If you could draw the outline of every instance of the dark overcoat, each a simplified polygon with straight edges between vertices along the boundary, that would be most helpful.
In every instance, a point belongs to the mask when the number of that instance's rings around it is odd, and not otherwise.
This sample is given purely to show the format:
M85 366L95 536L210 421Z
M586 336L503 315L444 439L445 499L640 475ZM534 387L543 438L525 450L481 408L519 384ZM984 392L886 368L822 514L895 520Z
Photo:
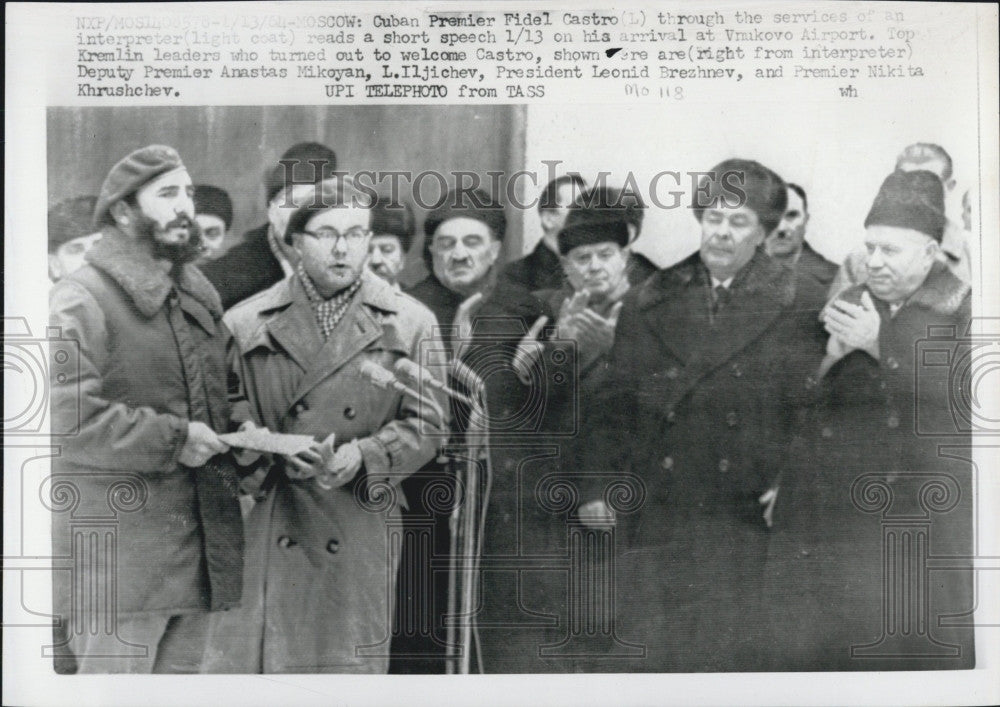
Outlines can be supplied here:
M806 400L812 373L821 357L823 336L809 283L759 251L730 284L730 301L713 314L711 280L698 254L656 274L629 293L619 319L610 370L601 402L594 406L582 434L593 446L585 457L610 469L628 470L642 479L644 502L638 513L620 515L618 531L626 536L626 548L618 562L617 582L618 636L646 647L645 657L621 665L627 670L683 672L759 669L758 648L768 626L763 614L763 575L768 536L759 496L782 483L781 477Z
M622 485L624 474L582 463L574 448L587 441L581 434L581 411L594 404L591 394L609 359L606 354L596 358L577 348L576 342L558 338L554 327L562 301L573 294L568 287L531 293L501 282L475 318L473 343L465 358L486 380L491 433L492 480L486 512L481 563L481 600L477 620L483 670L490 673L616 672L622 656L638 651L615 640L610 609L612 555L616 540L612 528L591 529L579 523L578 506L608 496L633 498L638 485ZM539 316L548 316L549 326L540 333L541 352L527 382L518 378L511 364L518 343Z
M269 224L265 223L245 233L242 240L217 259L202 264L200 268L218 291L224 308L228 309L245 299L273 285L284 277L284 272L268 241Z
M115 575L113 604L119 615L188 613L229 608L239 603L243 543L234 464L218 457L196 470L177 462L187 437L188 421L201 421L221 433L228 430L230 416L226 393L225 349L227 336L217 293L194 266L184 266L175 278L170 277L135 240L108 226L100 242L87 254L88 265L54 285L50 300L51 322L73 346L71 356L54 355L51 385L53 428L72 433L60 438L60 454L54 457L50 495L55 512L54 537L55 557L75 557L77 572L72 581L81 592L92 586L107 592L106 576ZM110 552L76 555L86 545L93 548L98 539ZM96 606L97 596L85 594L86 606ZM98 613L93 621L108 619Z
M791 474L787 472L767 563L767 591L775 633L770 668L777 670L859 670L971 668L974 661L970 610L973 606L972 573L958 569L972 553L972 468L969 454L970 436L961 416L963 401L968 401L969 354L976 343L969 337L970 287L941 264L936 264L922 286L893 315L887 304L871 295L880 316L879 359L857 350L828 363L809 422L809 434ZM840 297L858 303L865 286L856 284ZM928 553L952 569L928 569L922 557ZM920 600L911 605L889 590L894 587ZM903 576L896 562L911 562L914 575Z

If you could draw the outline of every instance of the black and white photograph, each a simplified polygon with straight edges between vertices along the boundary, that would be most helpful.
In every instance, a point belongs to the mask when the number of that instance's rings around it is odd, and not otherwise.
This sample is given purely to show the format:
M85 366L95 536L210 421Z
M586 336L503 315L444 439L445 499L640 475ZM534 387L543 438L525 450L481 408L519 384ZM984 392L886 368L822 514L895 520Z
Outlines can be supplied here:
M8 4L6 125L4 703L17 704L995 704L1000 642L996 457L1000 360L997 7L978 3L740 2L602 7L457 2L429 3Z

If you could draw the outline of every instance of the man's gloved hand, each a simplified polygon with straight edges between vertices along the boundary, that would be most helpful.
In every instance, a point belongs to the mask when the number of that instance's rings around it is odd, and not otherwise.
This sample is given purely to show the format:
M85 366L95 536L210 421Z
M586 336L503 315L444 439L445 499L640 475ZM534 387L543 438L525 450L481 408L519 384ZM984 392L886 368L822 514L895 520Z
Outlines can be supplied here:
M189 421L187 437L178 458L180 464L190 467L201 467L213 456L227 452L230 448L219 439L217 433L204 423L196 421Z
M315 444L309 449L292 456L285 456L286 463L286 473L290 479L301 480L315 478L320 486L325 489L337 488L350 482L362 467L363 458L356 440L342 445L334 450L335 435L331 434L321 443Z

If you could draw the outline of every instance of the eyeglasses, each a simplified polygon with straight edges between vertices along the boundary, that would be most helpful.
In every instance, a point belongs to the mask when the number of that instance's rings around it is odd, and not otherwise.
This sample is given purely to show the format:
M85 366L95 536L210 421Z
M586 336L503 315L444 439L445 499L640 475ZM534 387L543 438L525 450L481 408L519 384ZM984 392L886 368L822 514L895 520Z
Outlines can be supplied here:
M343 237L349 244L357 244L367 237L371 235L371 231L360 227L354 227L343 233L331 227L324 227L315 231L303 230L304 234L333 245Z

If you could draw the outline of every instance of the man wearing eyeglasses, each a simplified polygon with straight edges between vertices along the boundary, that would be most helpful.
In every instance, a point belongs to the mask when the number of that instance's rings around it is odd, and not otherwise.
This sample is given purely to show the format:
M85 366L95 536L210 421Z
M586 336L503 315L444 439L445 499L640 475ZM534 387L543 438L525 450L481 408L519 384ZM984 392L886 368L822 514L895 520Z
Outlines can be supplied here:
M213 623L204 669L209 672L268 673L288 672L386 673L396 567L390 551L390 535L399 526L399 506L406 503L398 483L433 458L446 422L440 404L429 391L402 393L376 387L363 373L372 363L391 369L403 356L421 362L421 344L438 351L442 345L434 340L432 312L370 271L367 265L371 236L371 200L347 178L332 178L317 185L316 193L304 196L288 224L284 239L295 249L299 262L291 276L231 309L224 318L236 341L229 355L234 416L275 432L312 435L317 443L298 455L259 460L255 477L263 480L246 520L248 558L242 609L221 615Z

